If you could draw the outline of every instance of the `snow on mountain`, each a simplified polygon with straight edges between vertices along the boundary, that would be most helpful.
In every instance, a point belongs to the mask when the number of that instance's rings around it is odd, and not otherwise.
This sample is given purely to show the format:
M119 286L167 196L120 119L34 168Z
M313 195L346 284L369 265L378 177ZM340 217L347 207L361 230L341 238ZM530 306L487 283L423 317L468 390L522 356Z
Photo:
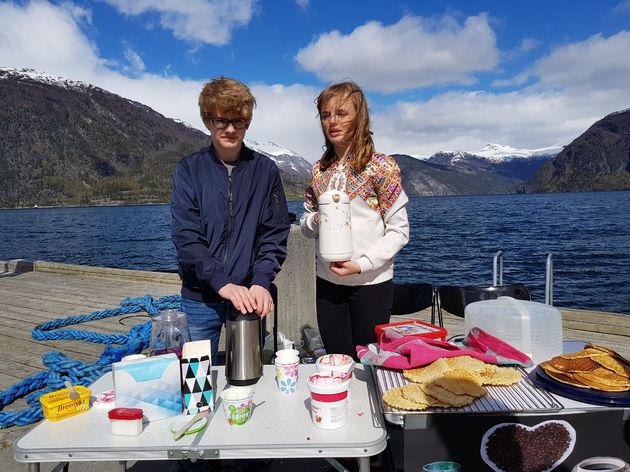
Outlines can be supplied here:
M311 164L298 154L271 141L263 142L245 139L246 145L256 150L275 161L280 169L290 175L302 177L309 177L311 170ZM24 80L30 80L67 89L83 91L96 90L103 90L98 87L84 82L71 80L56 76L32 69L26 68L17 69L4 67L0 67L0 80L7 79L11 77ZM146 105L121 97L137 107L141 107L149 109ZM191 129L197 129L188 123L178 119L172 120L183 125Z
M556 146L533 149L521 149L501 144L489 143L481 149L476 151L463 151L459 150L449 151L439 151L427 159L430 161L439 161L444 162L446 159L452 163L469 160L482 158L494 163L505 163L515 159L524 159L542 156L552 157L559 153L564 148L561 146Z
M16 69L4 67L0 67L0 79L4 78L8 78L8 76L15 76L23 78L28 78L33 80L51 85L54 85L66 88L79 89L84 89L95 88L93 86L83 82L70 80L60 77L47 74L33 69L27 68Z
M287 174L302 177L309 177L312 166L308 161L298 154L271 141L261 142L245 138L245 145L257 151L273 160L279 168Z
M558 154L562 149L562 147L555 146L535 149L518 149L507 145L490 143L478 151L473 151L469 153L496 161L500 162L512 159L513 158L525 158L533 156L539 156L543 155L552 156Z

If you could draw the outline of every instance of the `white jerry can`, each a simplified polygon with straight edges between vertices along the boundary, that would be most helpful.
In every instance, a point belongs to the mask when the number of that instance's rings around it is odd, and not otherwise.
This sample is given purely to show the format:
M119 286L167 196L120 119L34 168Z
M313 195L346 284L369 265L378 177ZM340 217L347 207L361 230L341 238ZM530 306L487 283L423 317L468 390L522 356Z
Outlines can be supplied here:
M346 193L336 190L330 190L320 195L318 200L319 222L319 253L322 260L329 262L338 262L350 260L353 254L352 241L350 209L350 199Z

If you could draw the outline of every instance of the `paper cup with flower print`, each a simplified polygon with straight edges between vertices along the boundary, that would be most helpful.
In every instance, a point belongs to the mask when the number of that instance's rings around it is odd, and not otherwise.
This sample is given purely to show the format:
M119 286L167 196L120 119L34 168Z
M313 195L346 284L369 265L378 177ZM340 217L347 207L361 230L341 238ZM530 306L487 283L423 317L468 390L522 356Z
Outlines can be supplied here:
M299 362L282 363L277 359L275 363L276 367L276 378L278 387L281 393L285 395L290 395L295 393L297 389L297 385L299 369Z

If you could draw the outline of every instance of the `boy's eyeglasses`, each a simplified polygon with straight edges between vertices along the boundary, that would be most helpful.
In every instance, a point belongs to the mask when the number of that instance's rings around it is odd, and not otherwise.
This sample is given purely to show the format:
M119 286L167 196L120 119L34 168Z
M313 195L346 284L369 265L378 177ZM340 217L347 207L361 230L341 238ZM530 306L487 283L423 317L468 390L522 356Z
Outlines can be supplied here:
M244 129L248 127L248 121L244 119L233 119L231 120L223 118L216 118L208 116L206 118L211 121L214 127L218 129L223 129L227 128L231 124L236 129Z

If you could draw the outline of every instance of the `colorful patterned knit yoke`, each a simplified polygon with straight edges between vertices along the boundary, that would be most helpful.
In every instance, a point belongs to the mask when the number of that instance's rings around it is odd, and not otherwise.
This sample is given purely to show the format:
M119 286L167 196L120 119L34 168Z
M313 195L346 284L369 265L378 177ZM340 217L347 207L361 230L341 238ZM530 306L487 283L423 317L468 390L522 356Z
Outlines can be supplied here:
M396 201L402 190L400 170L393 157L380 153L375 152L363 171L359 173L349 164L342 170L346 177L345 190L351 200L358 197L365 201L372 209L384 216ZM317 208L317 198L323 193L329 190L331 185L340 185L341 163L335 163L322 172L317 161L313 167L312 175L309 188L306 193L306 204L315 212ZM337 186L332 189L343 190Z

